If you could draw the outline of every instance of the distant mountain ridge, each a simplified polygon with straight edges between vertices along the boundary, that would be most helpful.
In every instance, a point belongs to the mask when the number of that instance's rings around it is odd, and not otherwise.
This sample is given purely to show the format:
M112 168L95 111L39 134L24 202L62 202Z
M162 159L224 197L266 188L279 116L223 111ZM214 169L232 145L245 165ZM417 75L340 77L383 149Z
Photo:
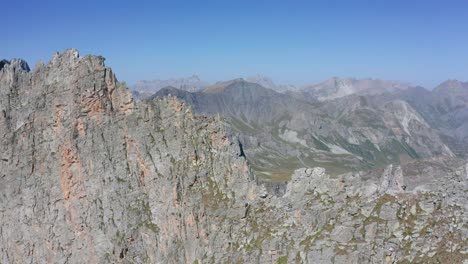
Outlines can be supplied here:
M292 91L297 89L297 87L293 85L287 84L280 84L278 85L272 81L272 79L266 76L259 74L255 74L257 75L250 76L244 79L247 81L252 83L256 83L266 88L268 88L279 92Z
M324 166L337 173L345 171L379 167L409 159L413 159L426 157L463 155L456 147L461 145L453 142L462 142L452 133L446 132L431 121L426 112L417 109L423 109L410 98L424 98L421 93L431 98L431 92L421 88L415 88L391 81L346 79L344 83L356 86L353 93L326 99L303 95L304 90L281 93L242 79L237 79L218 83L199 92L192 93L174 88L163 88L154 97L175 96L182 99L194 107L196 111L206 114L224 116L231 125L234 132L239 134L247 156L255 170L266 177L279 178L302 166ZM321 85L322 89L328 84L339 88L341 84L334 85L334 81L341 82L333 79ZM421 105L432 108L431 101L423 101ZM378 90L373 92L369 91L375 83ZM336 160L340 161L338 166Z
M304 97L321 101L333 100L342 97L354 94L363 95L372 95L386 93L391 93L396 91L408 89L411 85L407 83L397 81L373 79L366 79L344 78L334 77L319 83L308 85L301 87L289 84L277 84L269 77L259 74L248 76L248 77L235 79L227 81L219 81L213 84L202 80L196 75L185 78L147 81L145 80L139 81L130 89L139 97L146 98L163 88L168 86L191 92L196 92L208 88L217 87L233 80L244 80L251 83L255 83L272 90L283 93L291 93L298 97Z
M184 91L195 92L207 89L215 89L235 80L244 80L252 83L256 83L264 87L280 92L292 91L298 89L293 85L283 85L285 84L278 85L273 82L271 78L258 74L243 78L239 78L227 81L219 81L213 84L203 80L197 75L193 75L189 77L181 78L173 78L165 80L151 80L153 81L143 80L139 81L131 88L136 99L144 99L149 97L163 88L168 87L173 87Z
M403 82L373 79L339 78L335 77L319 83L298 89L280 89L270 78L260 75L244 78L240 78L208 85L199 91L191 92L172 86L162 88L153 96L160 97L171 95L181 98L194 107L196 111L206 114L224 116L231 125L234 132L239 134L247 156L251 160L253 168L261 175L273 179L281 179L290 175L293 170L305 166L318 166L327 167L331 173L379 167L409 159L442 156L455 156L464 157L468 155L468 83L449 79L430 91L422 87L415 87ZM338 159L340 166L329 166Z
M193 76L182 78L173 78L165 80L159 80L145 81L147 80L138 81L132 88L133 95L138 99L143 99L147 98L158 91L162 88L170 86L179 89L187 91L195 92L203 89L210 84L202 80L196 75L191 75Z
M409 88L411 86L402 82L373 79L366 79L344 78L334 77L323 82L302 88L300 91L301 94L308 97L314 98L320 101L332 100L346 96L355 94L358 95L372 95L386 93L390 93Z

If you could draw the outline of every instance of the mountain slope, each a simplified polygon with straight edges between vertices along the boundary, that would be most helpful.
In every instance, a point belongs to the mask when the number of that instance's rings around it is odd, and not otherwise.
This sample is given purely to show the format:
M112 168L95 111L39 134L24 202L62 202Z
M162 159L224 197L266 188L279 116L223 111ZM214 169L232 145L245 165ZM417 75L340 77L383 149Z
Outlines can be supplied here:
M439 125L447 133L468 146L468 83L452 80L443 83L434 89L431 93L432 105L438 115L438 119L442 121Z
M382 95L374 96L373 100L377 101L381 104L384 104L390 100L402 100L408 102L428 124L433 129L437 130L445 144L458 156L466 157L468 153L468 84L454 80L450 80L441 84L431 91L425 89L421 87L414 87L388 95Z

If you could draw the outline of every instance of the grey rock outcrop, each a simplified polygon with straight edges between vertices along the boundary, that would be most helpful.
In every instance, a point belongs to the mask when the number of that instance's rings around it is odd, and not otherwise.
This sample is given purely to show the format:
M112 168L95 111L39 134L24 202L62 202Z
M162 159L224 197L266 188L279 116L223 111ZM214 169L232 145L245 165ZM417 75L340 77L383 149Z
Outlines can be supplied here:
M80 57L75 50L68 50L53 58L47 65L40 65L30 73L19 70L18 65L12 63L0 71L1 99L0 132L1 138L0 263L77 263L130 262L143 263L192 262L206 253L221 260L224 245L218 238L218 233L225 234L229 225L217 226L217 221L239 221L249 199L248 194L256 187L245 160L239 154L239 147L229 141L224 134L224 125L218 120L196 116L180 101L173 99L155 100L146 104L135 104L126 88L118 83L110 68L104 67L104 58L92 56ZM235 189L236 193L225 190L226 186Z
M10 68L12 68L16 70L19 70L29 72L30 70L29 66L26 61L25 61L21 59L14 59L10 61L4 59L0 61L0 70L6 66L10 66Z

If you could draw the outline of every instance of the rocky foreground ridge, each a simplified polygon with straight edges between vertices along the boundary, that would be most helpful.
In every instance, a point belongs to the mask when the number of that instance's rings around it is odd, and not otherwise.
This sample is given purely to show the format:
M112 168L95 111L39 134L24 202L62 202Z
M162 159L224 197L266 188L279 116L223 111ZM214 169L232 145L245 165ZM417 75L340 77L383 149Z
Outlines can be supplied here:
M245 159L243 151L237 140L226 136L226 124L219 118L196 115L181 101L172 97L157 98L147 102L134 102L128 89L117 81L111 69L104 66L104 58L93 56L79 57L77 50L67 50L46 64L38 64L31 72L25 62L20 60L1 61L0 73L0 263L362 263L463 263L468 257L468 164L459 164L449 171L424 170L423 180L411 181L400 166L389 166L379 174L349 173L330 178L322 168L296 170L287 186L265 186L258 183Z

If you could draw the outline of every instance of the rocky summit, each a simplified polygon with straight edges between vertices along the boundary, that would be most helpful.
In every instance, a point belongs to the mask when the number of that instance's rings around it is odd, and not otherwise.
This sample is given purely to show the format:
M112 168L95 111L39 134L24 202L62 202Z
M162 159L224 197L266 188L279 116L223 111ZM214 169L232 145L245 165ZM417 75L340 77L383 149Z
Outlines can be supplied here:
M258 177L246 157L245 140L231 132L233 124L219 115L204 116L193 101L217 103L202 109L210 114L218 112L224 101L218 90L228 93L240 89L245 99L261 97L260 112L255 113L249 101L243 106L251 111L248 121L271 118L272 123L279 118L268 102L278 102L282 97L261 87L244 83L224 86L208 95L184 93L186 103L174 96L183 93L174 88L171 96L158 96L142 101L136 101L124 83L118 82L112 70L105 66L103 56L80 56L75 49L54 56L47 64L38 63L32 71L25 61L16 59L0 61L0 263L329 263L468 263L468 163L450 150L445 142L409 104L396 99L373 111L370 103L359 97L345 106L365 105L368 115L384 114L383 122L372 131L355 124L355 129L362 129L361 135L376 135L373 147L385 147L388 142L381 142L387 133L411 153L409 146L422 157L392 164L393 159L375 169L331 174L321 167L295 169L287 182L267 182ZM284 121L290 132L282 127L277 139L308 147L312 143L339 151L345 150L329 143L347 132L343 124L330 126L342 129L335 134L326 124L334 124L328 116L322 124L320 112L312 120L302 112L294 123ZM327 137L302 139L291 128L300 126L301 120L314 122ZM302 102L309 115L316 113L312 103ZM292 96L282 95L289 102L298 102ZM222 108L234 117L235 108ZM433 150L423 147L433 143ZM243 98L231 96L233 102ZM237 124L248 131L248 125ZM285 102L282 107L293 107Z

